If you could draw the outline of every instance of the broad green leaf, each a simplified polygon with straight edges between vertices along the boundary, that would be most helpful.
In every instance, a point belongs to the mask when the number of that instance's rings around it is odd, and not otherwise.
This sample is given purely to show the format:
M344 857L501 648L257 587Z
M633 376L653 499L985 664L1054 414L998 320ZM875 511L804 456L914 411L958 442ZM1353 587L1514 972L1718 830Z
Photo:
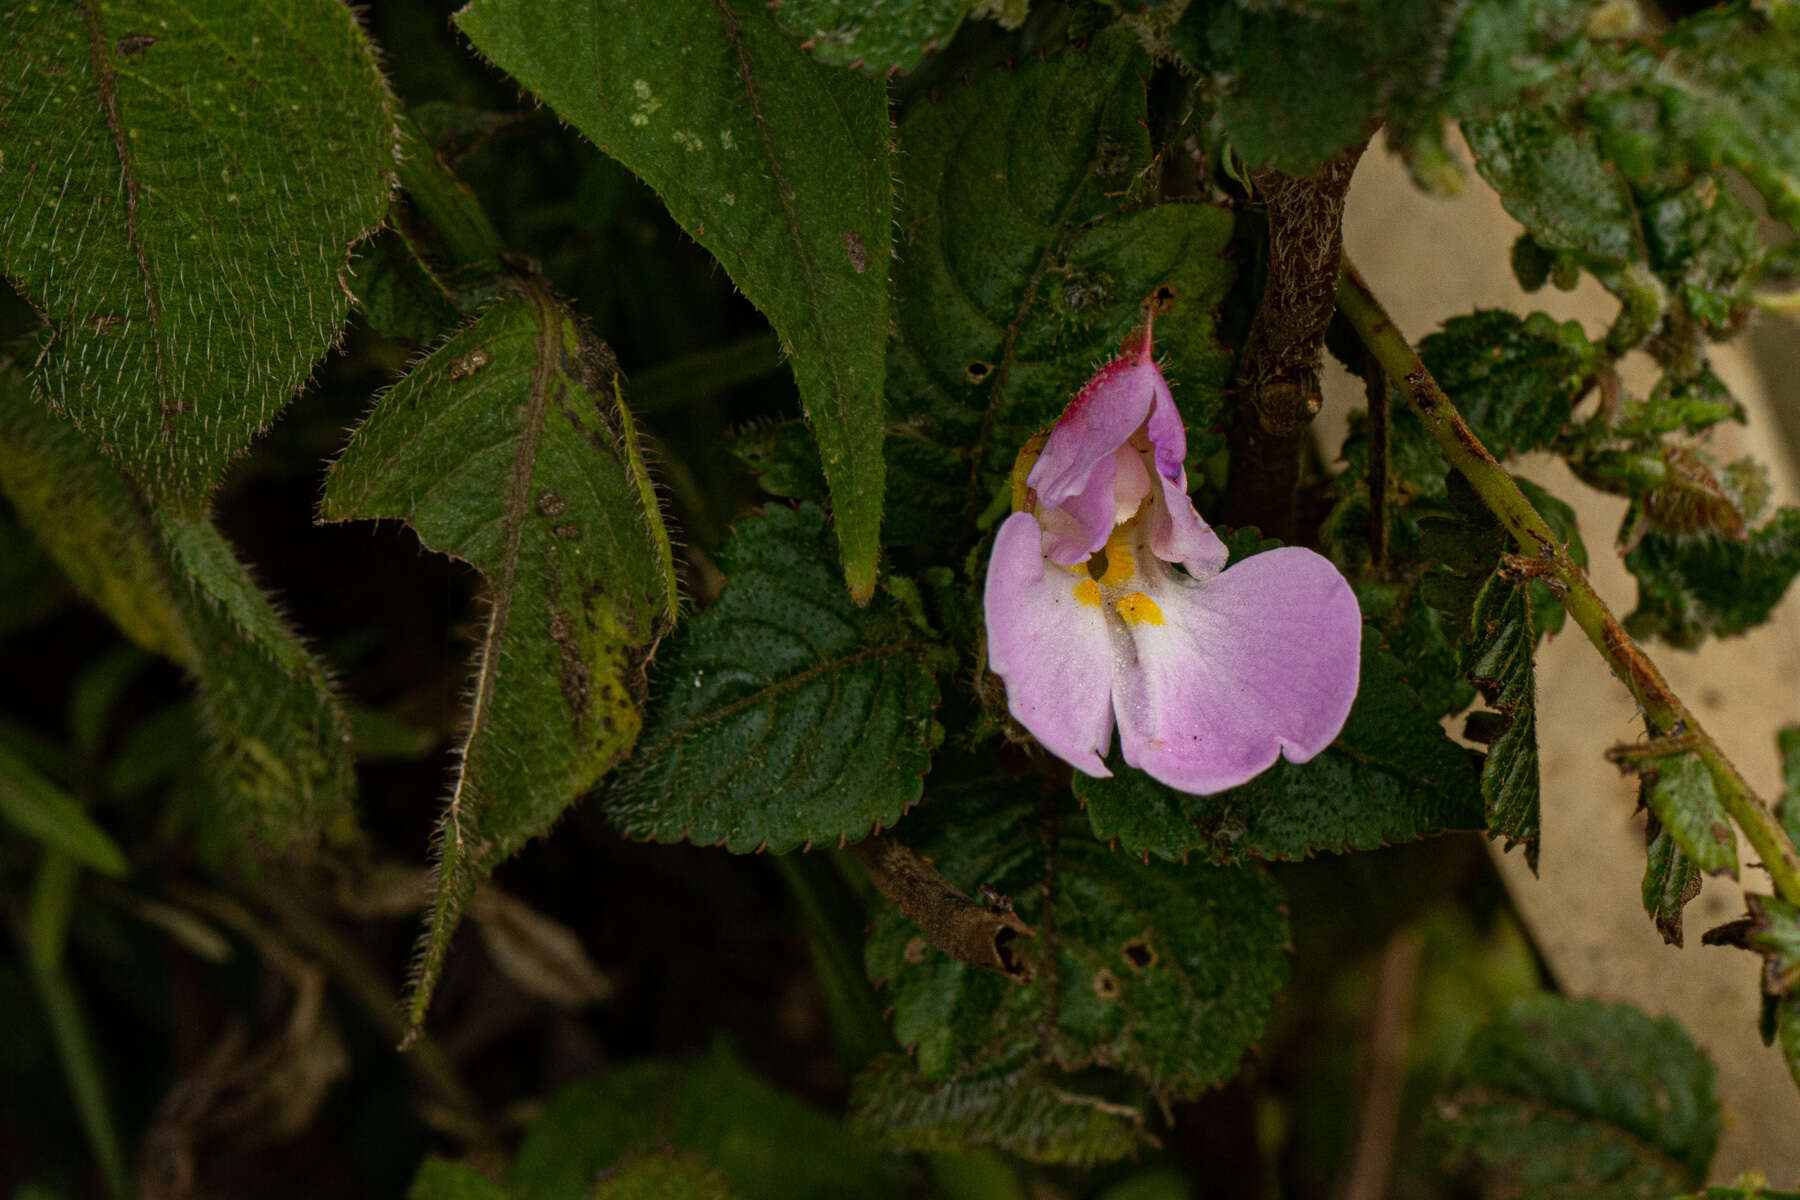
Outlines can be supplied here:
M603 800L611 817L629 837L722 845L734 852L786 852L802 846L859 840L875 829L892 826L917 799L938 731L931 717L940 697L934 675L941 653L933 637L885 593L859 609L838 586L823 512L772 505L760 515L743 519L719 556L727 582L718 602L676 636L657 664L657 696L638 750Z
M214 526L146 515L135 489L68 423L42 411L17 373L0 373L0 488L70 580L135 643L190 670L196 685L199 721L207 741L206 771L218 800L238 827L279 845L314 833L347 808L354 784L347 721L323 667L284 623Z
M1539 995L1518 1001L1503 1019L1478 1031L1470 1042L1451 1088L1440 1100L1436 1132L1458 1158L1480 1169L1487 1196L1558 1200L1618 1200L1662 1197L1701 1184L1717 1143L1720 1128L1712 1064L1674 1019L1654 1020L1630 1006Z
M1692 752L1652 759L1644 765L1639 801L1651 811L1694 869L1710 874L1737 874L1738 864L1735 833L1727 813L1718 797L1712 775L1704 762Z
M861 602L874 594L884 475L881 448L883 357L888 321L887 278L893 227L890 134L883 81L813 62L780 32L761 4L735 0L665 0L651 5L623 0L473 0L455 20L479 50L658 192L676 220L707 248L790 346L801 397L819 442L850 591Z
M904 1055L888 1054L876 1060L856 1079L849 1121L857 1135L892 1150L916 1153L963 1152L972 1146L989 1147L1035 1162L1089 1165L1128 1159L1152 1144L1142 1109L1088 1093L1053 1069L1035 1063L989 1076L933 1082L923 1080Z
M337 275L354 243L382 219L394 170L394 124L387 90L353 12L336 0L294 0L277 8L222 0L134 2L26 4L8 24L13 59L0 86L0 267L21 285L50 322L52 339L34 383L162 503L188 518L198 517L225 468L287 404L333 341L348 302Z
M910 69L928 52L947 43L970 8L973 0L779 0L770 6L777 22L822 62L868 68L875 71Z
M645 659L677 611L671 551L611 352L538 284L529 284L435 350L388 392L331 469L321 510L321 520L403 518L426 546L470 563L485 575L490 594L466 741L440 834L436 884L411 1008L414 1025L421 1020L463 906L476 884L527 841L541 832L629 751L639 731Z
M1702 882L1699 870L1683 851L1653 811L1646 820L1646 869L1641 891L1643 905L1666 943L1679 947L1684 943L1683 909L1699 892Z
M434 1156L427 1157L420 1165L407 1191L407 1200L508 1200L510 1193L471 1166Z
M1615 264L1643 257L1643 236L1630 190L1586 133L1578 130L1551 108L1528 106L1505 111L1489 119L1464 121L1463 128L1481 174L1498 192L1506 209L1544 246Z
M1327 750L1306 764L1281 763L1240 787L1205 797L1174 791L1117 762L1112 780L1076 776L1075 791L1086 807L1094 836L1132 854L1183 860L1196 853L1206 860L1228 864L1248 858L1298 860L1323 851L1366 850L1453 830L1484 828L1479 756L1455 744L1433 718L1419 711L1418 698L1402 677L1402 663L1381 648L1373 632L1365 631L1359 692L1341 735Z
M657 1153L628 1159L605 1171L584 1200L734 1200L734 1194L722 1174L699 1160L668 1153Z
M1785 507L1741 540L1717 534L1688 535L1651 531L1624 558L1638 582L1638 603L1624 624L1635 637L1657 636L1677 647L1695 647L1708 636L1732 636L1765 622L1800 570L1800 509Z
M1143 85L1149 62L1130 34L1114 30L1087 48L985 75L908 111L900 127L899 234L894 280L895 336L889 347L887 384L892 418L887 454L899 494L902 475L918 483L919 528L906 531L911 539L937 544L962 542L975 518L1005 486L1021 444L1054 421L1093 371L1143 319L1147 301L1168 313L1156 327L1158 350L1188 425L1205 427L1221 419L1229 360L1216 344L1213 314L1232 281L1231 265L1223 258L1232 228L1228 213L1198 204L1143 206L1154 194Z
M626 1155L672 1149L697 1156L715 1168L742 1200L897 1200L906 1194L904 1163L872 1152L854 1141L839 1122L768 1086L749 1072L721 1047L685 1066L662 1062L640 1062L565 1088L553 1097L522 1142L508 1181L520 1200L586 1200L600 1172Z
M930 945L900 912L883 904L866 948L867 971L893 1005L895 1038L913 1051L921 1077L931 1083L991 1076L1035 1061L1069 1072L1100 1064L1132 1076L1163 1100L1191 1096L1234 1077L1244 1054L1260 1037L1286 973L1287 924L1278 887L1257 868L1140 863L1090 840L1070 804L1045 814L1036 786L998 778L940 787L907 825L908 842L965 895L990 888L1011 899L1018 915L1038 933L1010 944L1031 972L1025 983L957 962Z
M1539 312L1526 317L1499 310L1482 310L1449 319L1441 331L1427 336L1419 345L1420 356L1484 445L1499 458L1551 445L1570 418L1570 411L1584 381L1595 367L1598 355L1575 321L1558 324Z
M1540 830L1540 773L1536 730L1534 653L1536 645L1529 591L1522 582L1508 578L1503 569L1495 572L1483 587L1475 603L1463 658L1471 680L1498 714L1500 725L1481 768L1481 786L1489 832L1503 838L1506 850L1522 843L1527 864L1536 871Z
M1800 725L1786 726L1778 732L1778 751L1781 757L1783 792L1779 807L1779 814L1784 828L1790 839L1800 845Z
M94 823L68 794L10 750L0 744L0 821L83 864L106 875L117 876L125 874L128 864L123 852L101 827Z

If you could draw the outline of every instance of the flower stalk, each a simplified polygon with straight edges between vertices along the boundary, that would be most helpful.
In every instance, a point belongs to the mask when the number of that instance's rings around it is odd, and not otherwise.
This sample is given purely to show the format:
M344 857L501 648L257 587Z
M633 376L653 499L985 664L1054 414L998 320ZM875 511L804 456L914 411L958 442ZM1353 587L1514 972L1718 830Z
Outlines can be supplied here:
M1476 437L1404 336L1397 330L1364 280L1346 257L1338 284L1338 306L1388 377L1406 387L1409 405L1430 431L1449 463L1458 470L1552 586L1552 591L1637 701L1654 740L1675 736L1688 740L1712 777L1722 805L1748 837L1783 900L1800 904L1800 854L1766 803L1756 793L1597 594L1587 576L1507 472Z

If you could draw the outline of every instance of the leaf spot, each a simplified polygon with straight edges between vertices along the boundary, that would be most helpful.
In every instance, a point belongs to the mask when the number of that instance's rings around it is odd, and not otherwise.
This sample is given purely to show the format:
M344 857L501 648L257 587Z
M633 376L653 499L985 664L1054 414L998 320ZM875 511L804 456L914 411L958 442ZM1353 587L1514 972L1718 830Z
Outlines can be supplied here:
M869 259L867 247L860 233L855 230L845 230L843 236L844 244L853 269L860 275L867 270Z

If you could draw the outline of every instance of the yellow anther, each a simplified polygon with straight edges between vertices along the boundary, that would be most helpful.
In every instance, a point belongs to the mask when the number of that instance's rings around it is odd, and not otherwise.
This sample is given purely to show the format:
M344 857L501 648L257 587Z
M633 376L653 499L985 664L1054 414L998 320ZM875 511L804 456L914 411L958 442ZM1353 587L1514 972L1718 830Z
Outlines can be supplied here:
M1105 557L1105 569L1098 577L1099 584L1109 587L1117 587L1135 578L1135 567L1130 532L1133 522L1128 522L1115 528L1102 552Z
M1126 595L1117 601L1117 610L1120 617L1129 625L1147 624L1152 625L1163 625L1164 617L1155 601L1146 594L1139 592L1134 592Z
M1097 607L1101 604L1102 596L1099 584L1091 578L1084 578L1075 585L1073 591L1074 597L1079 603Z

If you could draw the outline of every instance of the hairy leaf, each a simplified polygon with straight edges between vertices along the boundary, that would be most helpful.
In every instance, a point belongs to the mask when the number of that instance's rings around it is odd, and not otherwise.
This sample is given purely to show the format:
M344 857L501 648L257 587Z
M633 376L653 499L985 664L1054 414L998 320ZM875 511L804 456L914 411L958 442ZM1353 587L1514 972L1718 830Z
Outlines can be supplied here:
M1111 1162L1134 1156L1151 1143L1140 1108L1082 1092L1070 1079L1043 1065L1033 1064L987 1076L931 1082L924 1080L904 1055L888 1054L876 1060L856 1079L849 1120L854 1133L889 1150L917 1153L962 1152L971 1147L989 1147L1036 1162L1087 1165Z
M783 35L761 5L734 0L663 0L655 5L619 0L474 0L455 17L459 27L481 51L656 190L678 222L707 248L792 349L794 374L820 446L850 592L864 602L874 593L884 475L880 438L892 220L892 162L883 82L813 62Z
M1521 1000L1501 1020L1478 1031L1470 1041L1450 1090L1441 1098L1436 1133L1460 1159L1480 1169L1488 1196L1559 1200L1618 1200L1661 1197L1701 1183L1720 1135L1713 1066L1680 1025L1670 1018L1654 1020L1630 1006L1539 995Z
M437 881L410 1011L415 1026L422 1017L464 902L491 869L544 829L630 750L640 728L644 657L674 617L677 601L670 548L611 353L539 285L532 283L435 350L388 392L330 471L321 520L401 518L427 546L472 564L486 576L491 597L461 762L439 836Z
M1740 539L1717 534L1691 535L1651 531L1624 558L1638 582L1638 604L1624 624L1636 637L1657 636L1677 647L1695 647L1708 636L1732 636L1765 622L1800 570L1800 509L1784 507L1762 526Z
M1684 943L1683 909L1699 892L1702 882L1699 871L1652 810L1646 820L1646 869L1641 891L1643 905L1666 943L1679 947Z
M1576 322L1557 323L1540 313L1525 317L1501 310L1482 310L1448 320L1442 331L1428 336L1419 345L1420 356L1484 445L1500 458L1550 445L1570 418L1570 410L1586 376L1594 369L1597 354Z
M824 514L811 505L794 510L775 505L741 522L720 556L727 583L716 605L688 625L663 654L656 697L639 750L604 799L609 815L630 836L783 853L805 845L856 840L896 822L917 799L937 734L931 715L938 702L936 641L886 593L859 609L836 583Z
M129 4L84 0L25 6L8 28L15 59L0 80L0 269L18 281L51 324L52 338L36 380L46 396L160 500L188 518L198 517L226 466L286 406L335 336L347 302L337 276L353 244L382 218L394 169L394 123L387 91L352 11L336 0L296 0L278 8L223 0Z
M125 874L128 864L124 854L110 836L84 813L75 799L4 745L0 743L0 821L87 866L111 877Z
M551 1100L522 1143L508 1181L520 1200L586 1200L598 1173L625 1155L669 1148L698 1156L715 1168L743 1200L893 1200L906 1195L904 1164L871 1152L854 1142L839 1122L768 1086L751 1074L721 1047L685 1066L656 1061L636 1063L562 1089Z
M353 787L349 725L324 669L284 623L214 526L146 515L138 493L70 424L43 411L16 372L0 374L0 489L74 585L136 643L188 669L197 685L199 720L207 739L207 776L221 806L237 828L281 845L315 833L348 806Z
M1462 126L1482 176L1498 191L1508 212L1522 223L1541 244L1552 249L1578 253L1592 259L1623 263L1643 256L1643 236L1629 188L1597 148L1591 136L1572 127L1559 113L1544 107L1520 107L1484 120L1465 121Z
M733 1200L734 1195L723 1175L696 1158L663 1152L628 1158L603 1172L598 1182L584 1200Z
M1139 863L1087 839L1069 805L1043 813L1036 788L1020 782L998 779L940 787L908 826L909 844L931 860L949 883L970 895L987 888L1006 896L1038 936L1009 943L1030 969L1027 983L965 965L930 946L898 911L883 906L865 951L870 978L886 985L897 1040L913 1049L920 1074L929 1083L986 1076L1037 1061L1070 1071L1101 1064L1133 1076L1163 1099L1190 1096L1235 1076L1244 1052L1260 1037L1286 973L1283 949L1288 929L1276 885L1255 868Z
M1002 493L1022 442L1052 424L1094 369L1142 319L1147 301L1169 314L1157 327L1157 345L1188 425L1205 426L1219 420L1229 360L1215 343L1213 313L1233 277L1224 253L1232 224L1226 212L1194 204L1147 207L1150 149L1144 125L1147 59L1129 34L1117 31L1098 37L1089 48L987 75L909 110L901 126L899 236L894 281L896 335L889 347L887 384L893 420L887 451L894 472L962 488L961 504L925 512L914 535L925 542L959 542L992 498Z
M801 41L801 45L821 61L837 65L865 66L874 70L910 69L928 52L947 43L970 8L973 0L778 0L771 7L778 23Z
M1503 570L1495 572L1483 587L1474 606L1463 659L1472 681L1499 714L1500 726L1482 766L1481 780L1488 830L1503 838L1506 849L1522 843L1527 864L1536 872L1540 830L1540 774L1536 730L1534 654L1536 643L1529 592L1523 582L1508 578Z
M1417 696L1403 679L1401 662L1381 649L1375 633L1365 630L1359 692L1344 729L1332 746L1306 764L1282 762L1240 787L1204 797L1178 792L1117 763L1111 780L1076 775L1075 793L1084 803L1094 836L1132 854L1182 860L1195 853L1214 862L1231 863L1249 858L1297 860L1322 851L1365 850L1453 830L1477 830L1484 826L1479 757L1450 740L1435 720L1419 711Z
M1644 768L1639 801L1649 809L1695 869L1711 874L1727 873L1735 877L1738 869L1736 840L1730 819L1718 797L1711 772L1697 754L1685 753L1650 760Z

